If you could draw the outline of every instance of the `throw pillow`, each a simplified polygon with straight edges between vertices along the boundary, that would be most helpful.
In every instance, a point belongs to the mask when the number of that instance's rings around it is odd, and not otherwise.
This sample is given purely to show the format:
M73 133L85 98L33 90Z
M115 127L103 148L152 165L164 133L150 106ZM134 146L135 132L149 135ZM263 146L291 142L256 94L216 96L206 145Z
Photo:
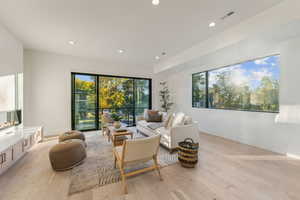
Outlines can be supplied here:
M162 116L159 112L159 111L152 110L148 110L148 120L145 121L150 122L162 122Z
M181 112L176 114L172 123L172 127L179 126L180 125L184 125L184 118L185 114Z
M145 109L144 112L143 116L144 120L148 121L148 109Z
M185 116L184 119L184 125L188 125L193 123L192 117L188 116Z
M162 111L158 112L162 115L162 121L164 122L168 119L169 115L167 112L163 112Z

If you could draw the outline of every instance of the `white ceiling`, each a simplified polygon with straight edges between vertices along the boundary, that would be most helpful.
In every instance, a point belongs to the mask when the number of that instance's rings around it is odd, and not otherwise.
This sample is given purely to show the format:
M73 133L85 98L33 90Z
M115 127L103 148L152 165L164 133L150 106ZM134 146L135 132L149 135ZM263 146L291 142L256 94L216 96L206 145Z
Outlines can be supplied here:
M154 57L164 51L167 52L167 57L175 55L181 51L194 45L221 31L242 21L280 2L281 0L179 0L160 0L161 4L156 7L151 4L151 0L0 0L0 21L20 40L24 43L25 48L83 57L100 59L106 62L119 63L126 65L139 65L143 67L151 67L157 62ZM236 11L235 15L223 21L219 19L229 11ZM210 29L207 25L212 21L216 21L217 27ZM69 39L77 42L74 46L68 44ZM126 53L118 54L117 49L124 49Z

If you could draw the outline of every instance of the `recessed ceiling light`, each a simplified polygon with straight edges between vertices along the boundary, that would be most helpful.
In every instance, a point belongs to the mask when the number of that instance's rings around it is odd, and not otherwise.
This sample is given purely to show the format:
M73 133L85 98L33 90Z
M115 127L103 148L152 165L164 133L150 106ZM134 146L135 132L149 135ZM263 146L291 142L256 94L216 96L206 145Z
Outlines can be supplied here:
M211 22L209 25L209 27L215 27L216 25L216 23L215 22Z
M71 45L75 45L75 41L71 40L67 42Z
M119 53L124 53L124 50L123 49L119 49L118 52Z
M161 58L159 56L155 56L155 59L158 60Z
M152 0L152 4L156 6L159 5L160 1L158 0Z

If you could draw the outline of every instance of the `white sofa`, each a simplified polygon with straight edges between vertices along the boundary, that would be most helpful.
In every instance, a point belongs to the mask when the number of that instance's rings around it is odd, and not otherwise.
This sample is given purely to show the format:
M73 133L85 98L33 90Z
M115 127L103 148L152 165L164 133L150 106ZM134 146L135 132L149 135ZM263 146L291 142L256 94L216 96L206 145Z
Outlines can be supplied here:
M171 151L175 150L178 146L178 143L182 141L187 138L192 138L195 142L199 142L199 134L198 123L194 121L193 121L190 117L188 121L183 121L176 125L165 129L164 122L160 123L149 122L145 121L143 116L139 116L138 118L137 116L137 126L136 124L137 131L147 136L158 135L156 134L161 134L161 139L160 143ZM157 127L160 127L155 129L148 127L154 124L157 124ZM176 118L176 116L184 114L182 113L177 113L175 114L174 115L174 121ZM186 120L187 116L185 116Z

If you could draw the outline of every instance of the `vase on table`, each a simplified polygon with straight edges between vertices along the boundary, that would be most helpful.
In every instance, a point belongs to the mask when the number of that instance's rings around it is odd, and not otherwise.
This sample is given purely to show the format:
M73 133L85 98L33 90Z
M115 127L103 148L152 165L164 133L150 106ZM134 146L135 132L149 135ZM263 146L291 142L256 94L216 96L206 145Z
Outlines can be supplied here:
M119 121L114 121L113 126L115 126L113 127L117 129L121 128L121 122Z

